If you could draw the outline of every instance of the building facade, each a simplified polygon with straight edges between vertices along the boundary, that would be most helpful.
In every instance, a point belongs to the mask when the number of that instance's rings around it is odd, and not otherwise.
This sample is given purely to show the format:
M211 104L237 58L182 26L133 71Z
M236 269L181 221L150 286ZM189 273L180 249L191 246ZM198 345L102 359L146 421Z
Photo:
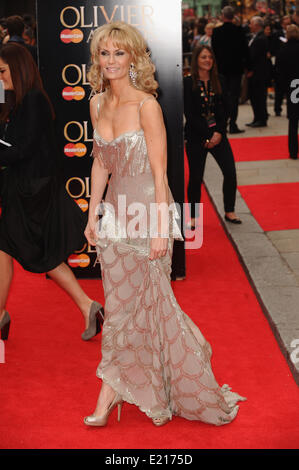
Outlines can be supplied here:
M211 16L215 16L221 12L221 5L223 1L224 0L185 0L187 1L183 1L183 8L193 9L196 15L200 17L200 16L204 16L208 15Z

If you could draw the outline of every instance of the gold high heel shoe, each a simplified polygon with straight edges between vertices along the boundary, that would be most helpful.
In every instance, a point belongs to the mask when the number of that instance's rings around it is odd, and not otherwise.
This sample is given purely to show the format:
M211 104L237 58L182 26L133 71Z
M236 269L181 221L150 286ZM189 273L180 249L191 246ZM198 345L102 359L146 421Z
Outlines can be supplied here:
M84 423L89 426L106 426L110 414L117 405L118 409L118 422L120 421L121 409L122 409L123 401L121 397L117 392L116 395L112 402L109 406L106 412L101 416L97 417L93 415L85 417L84 419Z
M161 426L168 423L170 420L170 418L168 417L160 417L158 418L152 418L152 421L155 426Z

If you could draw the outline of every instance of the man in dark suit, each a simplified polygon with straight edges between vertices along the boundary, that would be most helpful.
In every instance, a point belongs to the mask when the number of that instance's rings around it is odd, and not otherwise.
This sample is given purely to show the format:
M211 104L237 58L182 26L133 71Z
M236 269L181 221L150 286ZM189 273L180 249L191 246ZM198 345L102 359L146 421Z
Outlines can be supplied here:
M27 45L24 40L22 36L25 28L25 25L23 19L19 16L15 15L7 18L6 19L7 32L10 38L9 38L8 42L15 42L23 46L28 49L36 63L37 63L37 50L36 46Z
M267 85L269 78L269 70L267 57L268 47L268 42L263 30L263 21L261 17L255 16L250 21L250 28L252 33L252 37L249 42L249 47L252 70L248 75L248 92L254 116L253 121L247 125L251 127L265 127L267 124L268 115L267 110Z
M290 16L286 15L282 17L280 23L280 27L274 36L274 53L275 61L278 54L280 50L287 40L286 37L286 32L287 26L291 24L291 20ZM280 116L282 109L282 104L284 95L283 91L279 85L279 82L277 78L277 71L275 66L274 71L274 81L275 93L274 110L276 116Z
M293 159L298 159L298 134L299 112L299 63L298 59L299 55L299 28L294 24L292 24L287 27L287 41L280 50L277 56L276 63L277 77L278 83L282 90L287 95L287 116L289 121L288 134L289 157Z
M225 6L222 11L223 25L219 27L214 28L212 38L212 48L215 55L219 73L222 77L227 95L227 99L229 106L228 112L229 126L229 130L232 134L243 132L238 127L236 123L237 118L241 84L241 79L245 69L250 69L249 51L245 35L243 29L233 23L234 15L234 10L229 6Z

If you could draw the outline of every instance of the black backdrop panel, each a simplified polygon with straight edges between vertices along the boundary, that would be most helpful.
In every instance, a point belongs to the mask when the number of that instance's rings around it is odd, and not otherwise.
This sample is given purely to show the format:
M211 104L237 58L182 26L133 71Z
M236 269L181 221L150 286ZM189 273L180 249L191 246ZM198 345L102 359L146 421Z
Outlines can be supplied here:
M90 43L94 29L108 22L122 20L137 27L146 38L157 70L156 77L159 83L159 99L164 115L168 137L168 174L169 182L175 201L184 203L183 117L182 83L181 16L181 0L134 0L134 4L129 0L104 0L97 2L90 0L53 0L49 1L37 0L38 47L39 67L45 87L55 108L59 141L59 147L64 164L67 191L77 202L83 210L87 212L90 194L90 173L92 162L90 156L92 148L92 128L89 116L89 102L91 90L86 77L90 62ZM79 252L73 254L68 261L77 278L91 278L100 276L100 267L96 260L95 250L86 243ZM172 269L172 278L185 277L185 255L183 242L175 242Z

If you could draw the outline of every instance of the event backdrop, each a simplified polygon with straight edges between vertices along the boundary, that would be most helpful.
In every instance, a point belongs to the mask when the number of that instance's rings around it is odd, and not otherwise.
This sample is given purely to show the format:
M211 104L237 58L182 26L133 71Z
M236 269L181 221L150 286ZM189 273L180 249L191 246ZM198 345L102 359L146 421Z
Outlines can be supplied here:
M91 154L92 148L92 128L89 116L89 102L91 91L87 78L90 61L90 43L95 29L108 22L122 20L136 27L142 32L146 39L157 70L156 77L159 83L159 99L164 115L168 136L168 172L169 184L176 202L182 204L184 200L183 117L182 86L181 15L181 0L175 0L102 0L98 2L92 0L53 0L49 1L37 0L38 48L39 67L45 87L55 108L60 149L66 177L66 188L70 196L75 199L83 211L88 211L90 192L90 174L92 162ZM100 277L100 267L97 261L94 247L86 243L80 250L69 257L68 262L78 278ZM172 279L185 276L185 255L183 242L175 242L172 269Z

